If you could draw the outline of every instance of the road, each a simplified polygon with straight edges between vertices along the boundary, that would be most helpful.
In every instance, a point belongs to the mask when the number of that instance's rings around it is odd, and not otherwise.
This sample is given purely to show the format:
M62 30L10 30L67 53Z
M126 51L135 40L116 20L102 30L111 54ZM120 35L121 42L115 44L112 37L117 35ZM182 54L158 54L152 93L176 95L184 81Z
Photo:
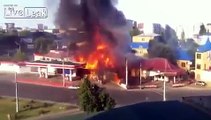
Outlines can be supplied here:
M64 88L58 88L43 86L34 85L18 83L19 92L19 96L24 98L28 98L35 99L52 101L69 103L76 104L77 104L78 100L77 94L77 90L66 89ZM121 88L118 86L112 85L108 85L107 90L110 94L116 101L119 106L127 105L140 102L149 101L161 101L162 99L162 92L163 92L161 88L156 89L152 89L132 90L125 90ZM211 95L211 89L207 89L189 87L175 88L167 87L166 90L166 94L167 100L180 100L182 96L183 97L188 96L198 96ZM10 79L6 79L5 77L0 77L0 96L15 96L15 86L14 81Z

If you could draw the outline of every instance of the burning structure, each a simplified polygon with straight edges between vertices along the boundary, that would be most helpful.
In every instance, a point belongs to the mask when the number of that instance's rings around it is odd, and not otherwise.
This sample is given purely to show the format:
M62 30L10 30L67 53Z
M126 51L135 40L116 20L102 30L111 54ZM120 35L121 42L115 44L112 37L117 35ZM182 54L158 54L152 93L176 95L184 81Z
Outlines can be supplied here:
M89 69L98 71L100 73L108 69L111 70L116 70L120 68L124 67L126 54L130 54L131 50L129 44L131 38L130 37L129 32L127 28L127 22L123 13L115 8L116 0L73 0L69 1L65 0L61 0L58 10L57 16L55 21L58 26L65 31L67 39L71 34L70 29L74 28L78 32L78 36L80 36L80 39L74 38L76 39L70 39L71 43L69 49L72 53L76 60L80 62L86 62L86 68Z

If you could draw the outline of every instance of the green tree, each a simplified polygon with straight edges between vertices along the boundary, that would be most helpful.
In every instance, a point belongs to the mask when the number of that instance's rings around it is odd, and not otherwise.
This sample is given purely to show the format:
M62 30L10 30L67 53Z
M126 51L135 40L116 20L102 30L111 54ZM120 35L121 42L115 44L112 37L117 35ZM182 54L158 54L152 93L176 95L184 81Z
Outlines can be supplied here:
M24 36L29 36L31 32L27 30L24 30L19 32L19 36L26 37Z
M138 35L142 33L137 27L133 27L133 28L130 32L131 37Z
M185 34L184 29L181 34L181 40L183 40L184 42L185 38Z
M205 35L206 33L206 29L204 24L203 24L200 26L199 35Z
M104 89L101 88L95 84L91 84L91 83L87 76L86 78L83 79L83 83L81 85L79 90L79 94L80 106L82 110L88 113L97 112L105 110L109 110L115 107L116 104L114 99L110 97L108 93L105 93Z
M24 52L22 52L19 48L14 56L14 60L21 61L22 61L26 60L26 56Z
M39 53L43 53L41 54L49 52L49 50L54 48L54 43L52 39L43 37L38 37L40 38L35 39L34 45L35 47L35 51Z

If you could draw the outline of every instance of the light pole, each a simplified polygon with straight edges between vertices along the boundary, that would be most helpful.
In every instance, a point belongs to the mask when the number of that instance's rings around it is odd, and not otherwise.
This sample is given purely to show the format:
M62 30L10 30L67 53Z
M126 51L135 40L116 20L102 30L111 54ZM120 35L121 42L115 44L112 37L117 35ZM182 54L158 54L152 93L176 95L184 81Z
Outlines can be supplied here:
M163 80L163 101L166 101L166 78L164 74L163 75L164 79ZM166 73L167 64L167 60L165 60L165 71Z
M166 101L166 82L165 75L163 81L164 81L163 84L163 101Z
M63 70L63 87L65 87L65 74L64 63L64 59L62 60Z
M18 92L18 87L17 76L17 72L15 72L15 86L16 100L16 113L20 112L19 111L19 105Z
M142 83L141 78L141 73L142 75L141 70L142 72L141 67L141 63L140 61L140 66L139 73L140 85L140 90L141 88Z
M126 57L125 59L125 73L126 71L125 75L126 85L126 89L128 85L128 61Z
M158 70L158 74L161 78L164 77L163 80L163 101L166 101L166 82L164 74L159 71Z

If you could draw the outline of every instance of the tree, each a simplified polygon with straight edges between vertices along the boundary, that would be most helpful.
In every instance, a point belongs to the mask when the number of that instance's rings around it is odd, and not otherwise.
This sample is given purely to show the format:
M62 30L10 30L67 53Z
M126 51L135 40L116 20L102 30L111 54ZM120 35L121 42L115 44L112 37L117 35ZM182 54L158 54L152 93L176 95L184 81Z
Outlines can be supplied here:
M14 56L14 59L18 61L22 61L26 60L26 56L25 53L23 53L19 48Z
M38 37L40 38L35 39L34 45L35 47L35 51L39 53L43 53L41 54L46 53L49 51L49 50L54 48L53 40L48 38L42 37Z
M79 90L79 94L80 106L82 110L88 113L97 112L105 110L109 110L115 107L116 104L114 99L109 96L109 94L104 92L104 89L101 88L95 84L91 84L91 83L87 76L86 78L83 79L83 83L81 85Z
M204 24L203 24L200 26L199 35L205 35L206 33L206 29Z
M181 34L181 40L183 40L184 42L185 38L185 34L184 29Z
M130 32L130 34L132 37L138 35L142 33L137 27L133 27L133 28Z
M30 35L31 33L31 32L27 30L22 30L24 31L19 32L19 36L25 37Z

